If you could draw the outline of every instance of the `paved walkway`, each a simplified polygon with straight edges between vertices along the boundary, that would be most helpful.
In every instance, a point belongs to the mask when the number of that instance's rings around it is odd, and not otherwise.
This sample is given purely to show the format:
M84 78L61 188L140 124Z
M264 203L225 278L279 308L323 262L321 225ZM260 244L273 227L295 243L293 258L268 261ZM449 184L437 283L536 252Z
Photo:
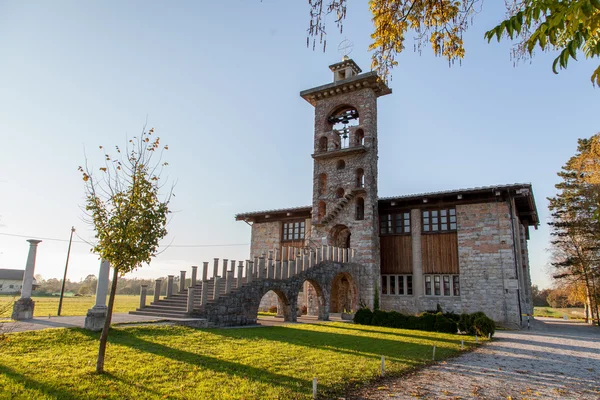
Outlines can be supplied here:
M30 320L11 322L4 322L2 323L7 332L16 332L31 331L52 328L71 328L76 327L83 328L84 326L85 316L56 316L54 317L36 317ZM126 313L114 313L112 317L112 324L135 323L143 323L163 321L163 319L156 317L133 315Z
M401 377L382 380L351 395L348 399L525 399L600 399L600 328L579 322L547 318L540 318L532 322L531 331L498 331L493 341L474 351Z

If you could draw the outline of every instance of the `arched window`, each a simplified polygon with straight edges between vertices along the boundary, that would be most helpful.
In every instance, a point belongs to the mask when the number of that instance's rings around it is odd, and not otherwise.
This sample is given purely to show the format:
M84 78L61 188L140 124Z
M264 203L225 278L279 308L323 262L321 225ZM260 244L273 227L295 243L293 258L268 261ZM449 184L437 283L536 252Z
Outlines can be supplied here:
M364 131L361 129L357 129L354 134L355 138L355 144L356 146L360 146L364 145Z
M321 195L325 194L327 190L327 174L323 173L319 175L318 184L318 194Z
M364 220L364 200L362 197L358 197L356 201L356 220Z
M364 188L364 170L361 168L360 168L356 170L356 187L359 188Z
M328 149L328 141L327 137L324 136L319 139L319 146L318 150L321 152L326 152Z
M343 188L338 188L336 191L336 198L341 198L343 197L345 192Z
M322 220L326 215L326 204L324 201L320 201L318 207L318 220Z
M345 161L343 160L338 160L336 164L336 168L337 170L341 170L345 168Z
M349 105L343 105L330 114L327 120L335 134L339 135L339 146L335 146L337 150L339 148L344 149L350 147L350 140L349 135L350 131L350 127L359 125L359 115L357 109Z

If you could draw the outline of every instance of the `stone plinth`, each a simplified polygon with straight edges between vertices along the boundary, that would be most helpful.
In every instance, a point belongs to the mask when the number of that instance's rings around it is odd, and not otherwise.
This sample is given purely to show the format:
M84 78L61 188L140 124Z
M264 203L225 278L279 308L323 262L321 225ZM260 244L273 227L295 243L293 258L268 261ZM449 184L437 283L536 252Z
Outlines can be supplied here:
M34 311L35 303L31 298L21 298L14 303L12 316L10 317L14 320L23 320L32 319Z
M85 320L84 325L84 329L92 331L101 331L103 328L106 320L107 314L107 306L95 306L87 311Z

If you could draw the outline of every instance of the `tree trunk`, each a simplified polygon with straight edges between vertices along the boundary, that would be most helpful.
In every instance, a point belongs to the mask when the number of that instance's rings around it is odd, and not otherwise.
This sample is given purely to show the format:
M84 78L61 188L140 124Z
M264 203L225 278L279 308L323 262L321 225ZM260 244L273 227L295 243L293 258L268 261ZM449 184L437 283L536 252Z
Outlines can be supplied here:
M104 326L101 335L97 361L96 368L97 373L104 373L104 363L106 347L113 309L115 296L117 288L118 270L117 268L113 268L113 276L110 295L109 296L109 300L107 314Z

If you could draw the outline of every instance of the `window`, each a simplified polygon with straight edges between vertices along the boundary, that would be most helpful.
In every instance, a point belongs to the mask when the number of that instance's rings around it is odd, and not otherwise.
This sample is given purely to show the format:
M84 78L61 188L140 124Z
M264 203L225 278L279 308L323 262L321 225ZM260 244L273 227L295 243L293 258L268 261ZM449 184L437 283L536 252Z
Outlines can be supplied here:
M321 195L325 194L327 190L327 174L323 173L319 175L318 186L318 194Z
M360 168L356 170L356 187L359 188L364 188L364 170L361 168Z
M362 197L358 197L356 201L356 220L364 220L364 200Z
M3 284L0 284L0 290L3 286Z
M454 231L457 229L456 212L455 208L446 208L448 209L430 210L423 211L422 217L423 221L423 232L430 232L432 233L437 232Z
M289 222L283 223L283 228L282 241L288 241L303 240L305 236L305 221L298 221L296 222Z
M345 192L343 188L338 188L336 191L336 198L340 198L344 197Z
M459 275L425 275L425 295L432 296L430 295L439 296L460 296ZM433 287L431 286L433 281Z
M320 220L326 216L326 203L323 201L322 200L319 204L318 211L318 219Z
M360 146L364 145L364 131L361 129L357 129L355 133L355 142L356 146Z
M380 215L380 234L384 235L387 234L403 234L410 233L410 212L406 211L393 214L384 214Z
M10 290L11 289L14 288L14 285L10 284L12 285L9 285Z
M407 295L412 295L413 292L412 287L412 275L381 275L382 293L384 295L398 295L402 296Z
M321 152L326 152L328 149L328 141L327 137L324 136L319 139L319 145L318 150Z
M456 296L460 296L460 291L459 276L457 275L453 275L453 295Z
M345 161L343 160L338 160L336 164L336 169L339 170L345 169Z

